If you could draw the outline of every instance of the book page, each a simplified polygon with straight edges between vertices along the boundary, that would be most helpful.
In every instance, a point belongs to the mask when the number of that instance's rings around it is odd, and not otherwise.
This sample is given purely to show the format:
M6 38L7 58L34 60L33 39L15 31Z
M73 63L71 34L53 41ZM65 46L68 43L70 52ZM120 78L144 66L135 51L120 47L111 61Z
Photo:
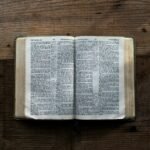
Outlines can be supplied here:
M123 38L119 37L110 37L82 36L76 38L75 47L75 52L76 66L75 73L76 71L75 84L76 88L75 89L75 96L76 100L75 104L76 108L76 119L121 119L125 117L125 111L124 88L124 59Z
M73 61L74 53L74 38L66 36L51 36L49 37L30 37L26 39L26 58L25 69L26 73L25 84L26 82L25 89L25 116L29 118L40 119L69 119L73 118L73 99L74 94L73 90L74 72L74 65Z

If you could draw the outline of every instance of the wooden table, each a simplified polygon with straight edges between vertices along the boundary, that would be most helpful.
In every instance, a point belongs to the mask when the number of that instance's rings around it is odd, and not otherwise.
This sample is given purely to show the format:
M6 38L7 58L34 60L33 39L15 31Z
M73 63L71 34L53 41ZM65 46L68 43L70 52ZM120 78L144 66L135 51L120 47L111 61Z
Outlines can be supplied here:
M0 3L0 150L82 150L150 150L150 0L1 0ZM33 35L70 35L74 36L83 35L116 35L133 37L135 39L136 59L136 121L40 121L18 121L14 119L14 86L15 82L14 77L15 71L15 39L20 36L30 36Z

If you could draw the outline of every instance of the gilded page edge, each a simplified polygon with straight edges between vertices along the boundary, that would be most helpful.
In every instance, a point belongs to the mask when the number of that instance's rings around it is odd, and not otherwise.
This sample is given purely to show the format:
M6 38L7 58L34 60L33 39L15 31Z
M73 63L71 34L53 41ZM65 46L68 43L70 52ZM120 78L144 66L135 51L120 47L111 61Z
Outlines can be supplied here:
M18 118L25 118L25 114L24 112L25 106L24 108L25 98L25 38L17 38L16 43L16 65L15 74L16 72L15 77L15 117Z
M125 97L126 109L125 107L126 115L127 120L128 118L131 119L135 118L135 87L134 74L135 76L134 69L134 43L132 38L125 38L125 65L124 63L125 67Z

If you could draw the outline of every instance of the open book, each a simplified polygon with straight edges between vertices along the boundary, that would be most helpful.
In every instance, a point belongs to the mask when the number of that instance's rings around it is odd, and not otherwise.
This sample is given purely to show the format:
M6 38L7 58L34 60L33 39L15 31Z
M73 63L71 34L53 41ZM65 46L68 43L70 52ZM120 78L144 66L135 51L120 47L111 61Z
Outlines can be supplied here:
M133 40L132 38L118 37L92 36L81 36L77 37L65 36L45 36L37 37L22 37L17 39L16 44L16 80L15 97L16 101L15 108L15 117L20 118L43 119L52 119L57 120L73 119L94 120L135 118L134 75L134 55Z

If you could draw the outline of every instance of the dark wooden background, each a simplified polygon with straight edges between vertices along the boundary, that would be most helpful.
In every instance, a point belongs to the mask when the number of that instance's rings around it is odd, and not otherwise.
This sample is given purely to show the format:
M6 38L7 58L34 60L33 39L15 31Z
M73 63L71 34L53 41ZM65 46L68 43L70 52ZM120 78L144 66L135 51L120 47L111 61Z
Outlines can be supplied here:
M0 150L72 150L150 150L150 0L0 0ZM74 36L83 35L117 35L133 37L135 39L136 59L136 121L39 121L18 121L14 119L14 86L15 82L14 77L15 71L15 38L21 36L30 36L33 35L70 35Z

